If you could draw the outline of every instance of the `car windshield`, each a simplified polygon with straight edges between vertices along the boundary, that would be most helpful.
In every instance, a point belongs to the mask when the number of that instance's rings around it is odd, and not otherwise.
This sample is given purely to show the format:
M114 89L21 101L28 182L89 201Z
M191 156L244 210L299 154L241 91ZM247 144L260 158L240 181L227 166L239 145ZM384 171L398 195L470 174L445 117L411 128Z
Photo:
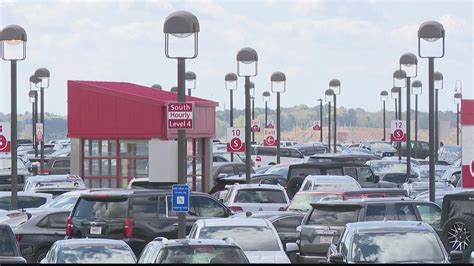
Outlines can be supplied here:
M157 263L168 263L191 264L212 264L231 263L244 264L249 263L245 255L240 248L230 246L214 245L205 245L193 246L187 245L185 246L174 246L163 248L159 253Z
M321 170L318 168L314 168L310 167L306 168L301 168L297 167L297 168L292 169L290 173L290 177L300 176L301 177L305 177L309 175L319 175L321 174ZM342 168L341 171L342 173Z
M128 204L127 198L91 198L93 199L85 198L81 198L78 203L73 216L77 217L96 218L123 218L125 217Z
M59 249L57 260L57 263L94 263L98 264L107 263L134 263L136 262L132 252L124 246L114 245L98 245L90 244L86 246L64 246Z
M71 210L73 209L80 195L76 194L77 195L63 195L65 194L57 196L54 200L53 200L46 204L41 207L44 208L57 208Z
M358 215L358 210L351 207L341 206L336 206L331 209L314 209L311 214L308 224L313 225L318 225L339 226L344 226L348 223L356 222Z
M371 150L393 150L393 146L388 143L382 142L374 142L376 143L371 143L370 146Z
M0 257L5 256L14 256L14 243L11 238L9 233L10 232L5 229L0 229Z
M289 166L280 166L282 167L271 168L266 171L265 174L273 174L280 175L284 177L286 177L288 176Z
M225 237L230 237L245 251L280 251L278 235L276 235L272 228L261 226L221 226L205 227L200 230L199 238L212 239L222 239Z
M342 195L336 194L320 194L300 193L302 194L297 193L292 200L290 205L287 210L294 210L306 212L312 208L310 204L315 202L329 200L336 200L343 199Z
M406 173L407 167L406 163L399 163L388 161L390 162L386 162L372 163L370 166L373 171L375 174L394 173ZM411 171L412 174L417 174L414 170L415 167L412 164Z
M445 259L443 251L434 234L430 232L423 231L421 232L397 232L377 233L355 234L352 246L352 255L354 263L365 263L369 262L376 263L389 263L412 262L440 262Z
M11 169L11 158L0 158L0 169ZM22 161L20 160L18 160L17 163L17 167L20 169L24 169L26 168Z
M283 190L259 189L239 189L235 197L234 202L239 203L287 203L287 201Z

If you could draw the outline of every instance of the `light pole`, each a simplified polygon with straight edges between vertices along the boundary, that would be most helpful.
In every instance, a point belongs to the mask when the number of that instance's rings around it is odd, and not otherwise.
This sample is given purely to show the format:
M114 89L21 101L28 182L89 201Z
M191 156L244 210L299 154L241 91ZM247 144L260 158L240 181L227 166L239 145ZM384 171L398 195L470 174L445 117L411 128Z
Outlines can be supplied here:
M177 59L177 93L178 102L182 103L186 102L185 81L185 60L197 58L198 52L198 33L200 30L199 21L195 15L186 11L176 11L171 14L165 19L163 31L165 34L165 54L167 58L173 59ZM181 184L187 184L186 161L186 151L185 147L186 141L186 133L185 129L178 129L178 182ZM186 213L178 212L178 238L182 239L186 237ZM175 43L181 44L184 46L179 45L182 49L170 50L170 38L174 44ZM191 47L188 37L193 36L193 47ZM185 44L188 49L183 49Z
M277 129L277 164L280 164L280 160L281 154L280 150L281 146L281 125L280 116L281 112L280 107L280 94L286 91L286 75L282 72L277 71L279 72L274 72L271 76L271 90L277 94L277 107L276 111Z
M332 79L329 83L329 88L333 90L334 94L334 150L335 154L337 151L337 106L336 99L337 95L340 95L341 89L341 84L339 80L337 79Z
M250 77L253 77L257 75L258 63L258 55L256 51L252 48L246 47L248 48L243 48L238 52L236 57L237 65L237 73L239 77L245 77L245 131L245 152L246 156L245 160L246 166L246 183L250 185L251 165L251 136L251 132L250 93Z
M459 137L460 133L459 124L459 106L461 102L462 98L462 93L460 92L456 92L454 95L454 101L457 107L456 116L456 123L457 133L456 135L457 145L459 145Z
M253 82L250 82L250 90L251 104L252 110L251 112L252 122L255 118L255 96L254 98L255 92L255 86ZM255 144L255 132L252 132L252 144Z
M25 30L21 27L17 25L9 25L4 27L0 33L1 53L2 59L6 61L10 61L11 67L11 189L11 205L12 209L17 209L17 159L18 161L17 152L17 78L17 62L26 59L26 47L27 35Z
M46 128L44 122L44 90L45 88L49 88L49 84L50 74L49 70L45 68L40 68L36 70L34 75L42 81L38 83L36 85L37 88L39 84L40 90L40 99L41 103L40 108L40 122L43 126L42 139L40 142L40 174L43 175L44 173L44 150L45 132Z
M398 94L400 90L401 89L397 87L393 87L391 90L391 98L395 100L395 120L398 120L398 103L397 105Z
M388 92L384 90L380 93L380 98L382 102L383 106L383 136L382 140L385 141L386 141L386 115L385 117L386 111L386 102L388 99Z
M434 72L433 75L434 82L435 96L435 111L434 115L435 115L434 119L435 123L435 162L439 161L438 160L438 158L439 142L440 142L439 137L439 131L438 110L438 91L442 89L443 89L443 77L442 73L438 72Z
M415 96L415 158L418 158L418 96L422 94L422 85L421 81L417 80L414 80L412 84L412 94L416 95Z
M29 80L30 82L30 93L29 91L30 100L33 104L33 109L32 113L33 119L33 126L32 124L33 130L33 134L32 136L34 149L35 151L35 158L39 157L38 156L38 143L36 139L36 124L38 121L38 94L36 90L34 88L41 80L34 75L31 75ZM33 91L34 97L32 100L31 95Z
M228 90L229 90L230 96L230 114L229 123L230 127L233 127L233 91L237 89L237 81L238 79L236 74L234 73L227 73L225 77L225 89ZM232 152L231 155L231 161L234 161L234 157Z
M322 122L323 118L323 107L322 103L323 101L322 99L318 99L316 100L320 102L320 141L322 144L323 140L323 120Z
M331 89L327 89L325 92L325 101L328 102L328 144L329 152L331 152L331 101L333 100L334 96L334 91ZM336 152L334 149L334 153Z
M410 177L411 173L411 93L410 89L411 85L411 78L417 77L417 63L418 63L416 55L409 53L404 53L400 58L399 62L400 66L400 70L405 72L406 81L405 85L407 89L406 94L407 107L406 116L406 129L407 139L406 143L407 149L407 177Z
M267 128L268 122L268 113L267 111L268 107L268 103L270 100L270 92L266 91L264 91L262 95L263 99L265 103L265 121L264 128Z
M162 90L162 86L159 84L153 84L151 87L158 90Z
M405 71L401 70L396 70L393 74L393 85L399 89L398 94L398 120L402 120L401 111L401 101L402 95L401 97L402 92L402 88L406 88L406 75ZM400 161L401 159L401 142L397 142L398 155L399 159Z
M435 202L435 134L434 101L434 58L443 58L445 51L445 31L441 23L434 21L428 21L420 25L418 32L418 56L422 58L428 58L429 96L429 174L429 195L430 201ZM422 55L422 50L427 53ZM441 39L443 40L441 42L437 41Z
M191 96L191 91L195 89L196 89L196 75L195 73L191 71L187 71L186 73L185 71L185 79L186 87L188 94L188 96Z

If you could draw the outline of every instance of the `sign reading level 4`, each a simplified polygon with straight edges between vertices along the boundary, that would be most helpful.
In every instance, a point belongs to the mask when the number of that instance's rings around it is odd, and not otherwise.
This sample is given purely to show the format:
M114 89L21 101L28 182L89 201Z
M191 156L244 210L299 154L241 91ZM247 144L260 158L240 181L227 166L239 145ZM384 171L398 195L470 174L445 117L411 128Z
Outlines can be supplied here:
M168 103L168 129L193 129L193 110L194 108L193 103Z

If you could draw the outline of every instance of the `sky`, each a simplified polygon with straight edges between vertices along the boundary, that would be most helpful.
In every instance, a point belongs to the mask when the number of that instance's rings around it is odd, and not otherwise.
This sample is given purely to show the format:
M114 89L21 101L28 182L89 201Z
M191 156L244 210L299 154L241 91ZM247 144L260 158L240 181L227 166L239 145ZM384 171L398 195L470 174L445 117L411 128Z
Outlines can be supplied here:
M337 99L338 106L376 111L381 110L380 91L392 89L392 73L399 68L399 57L406 52L417 54L417 31L421 23L432 19L442 23L446 32L445 57L435 60L435 70L444 74L444 88L439 93L439 109L455 111L453 98L456 80L461 80L463 97L472 99L474 95L473 82L474 67L473 44L473 1L383 0L296 0L292 1L266 0L201 0L175 1L167 0L117 1L68 0L58 1L0 0L0 28L13 23L21 25L28 34L26 60L18 62L18 113L30 111L32 105L28 102L29 78L39 66L48 68L51 74L50 87L45 90L45 111L61 115L67 115L67 80L123 81L149 86L158 82L166 91L176 84L177 60L165 58L163 20L174 11L185 10L195 14L200 24L198 58L186 61L186 70L196 72L197 82L193 95L219 102L218 110L229 109L229 93L225 90L224 75L237 71L236 54L241 48L252 47L258 52L258 76L252 78L256 88L256 107L264 107L262 92L270 89L270 75L276 71L285 72L287 79L286 90L281 97L281 106L288 107L303 104L314 106L318 104L317 99L322 98L330 80L337 77L341 82L341 93ZM0 64L0 112L10 113L10 63L3 60ZM419 58L417 79L423 82L423 94L419 99L419 110L428 111L428 59ZM234 108L244 108L244 78L239 78L238 89L234 94ZM275 98L273 93L268 107L275 108ZM391 98L387 104L389 111L393 104Z

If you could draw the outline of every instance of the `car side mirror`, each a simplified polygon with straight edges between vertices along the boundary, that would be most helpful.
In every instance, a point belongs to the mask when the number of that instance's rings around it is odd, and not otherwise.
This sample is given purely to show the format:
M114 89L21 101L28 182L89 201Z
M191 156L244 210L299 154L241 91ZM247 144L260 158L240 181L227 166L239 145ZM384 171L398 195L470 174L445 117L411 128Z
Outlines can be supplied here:
M220 173L218 176L218 178L223 178L227 177L227 174L225 173Z
M374 179L373 182L375 183L379 183L380 180L380 176L378 175L374 175Z
M462 260L463 258L463 252L455 250L451 250L453 251L450 251L449 256L449 261L452 262L458 262ZM471 256L472 258L472 254L471 252Z
M340 253L336 253L329 256L329 262L335 264L343 264L344 262L344 258L342 254Z
M292 252L296 252L299 251L298 245L296 243L292 242L288 243L286 243L286 252L288 253Z

